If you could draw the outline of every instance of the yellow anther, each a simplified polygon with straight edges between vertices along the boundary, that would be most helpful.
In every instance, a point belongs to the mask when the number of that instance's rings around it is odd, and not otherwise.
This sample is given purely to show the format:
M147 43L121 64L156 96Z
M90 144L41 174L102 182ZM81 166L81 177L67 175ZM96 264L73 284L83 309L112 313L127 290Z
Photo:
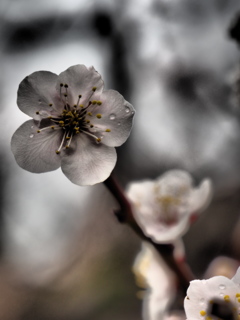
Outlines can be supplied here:
M212 320L212 317L208 316L207 315L206 320Z
M79 127L77 127L73 128L77 131L79 130Z
M94 105L98 102L95 100L93 100L92 103Z
M83 108L85 106L82 104L80 104L80 107Z
M51 129L54 129L56 127L52 126L51 125Z
M53 104L51 103L49 103L50 108Z
M96 116L99 120L100 118L101 120L102 116L101 114L97 114Z
M78 95L79 98L83 97L81 96L83 95Z
M36 111L37 116L39 113L39 111Z
M86 120L86 123L90 123L90 120Z
M77 107L76 103L75 105L73 105L74 108L78 108Z
M97 87L92 87L92 91L96 91Z
M100 105L103 103L101 101L97 101L97 104Z
M240 304L240 297L237 299Z
M105 132L111 132L111 130L110 129L106 129Z
M46 118L51 119L52 119L52 116L49 116Z
M90 112L86 113L90 116L92 116L92 113Z
M60 124L64 124L64 121L60 120L59 123Z
M40 133L42 131L38 130L37 129L37 133Z
M236 296L238 299L240 297L240 293L237 293Z
M79 134L80 132L81 131L76 131L76 134Z
M91 124L90 127L93 128L95 126Z
M60 151L58 150L56 150L56 154L60 154Z
M205 316L206 315L206 311L202 310L201 312L200 310L200 314L201 316Z
M224 298L225 301L228 302L230 301L230 296L229 295L225 295Z
M68 149L69 147L69 145L65 145L67 146L64 148Z
M72 137L67 136L66 135L66 140L68 140Z
M99 138L96 139L97 142L101 142L101 139Z

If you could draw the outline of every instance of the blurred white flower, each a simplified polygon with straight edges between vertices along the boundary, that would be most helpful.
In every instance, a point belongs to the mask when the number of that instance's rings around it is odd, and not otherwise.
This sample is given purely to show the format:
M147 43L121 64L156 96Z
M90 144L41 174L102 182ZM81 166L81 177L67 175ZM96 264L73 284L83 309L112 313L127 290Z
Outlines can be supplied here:
M150 237L157 243L171 243L183 235L188 230L191 220L204 210L209 203L212 197L212 185L210 179L204 179L201 183L199 187L195 188L192 185L192 178L187 172L179 170L170 170L154 181L147 180L140 182L130 184L127 193L130 200L133 205L133 210L135 218L146 235Z
M133 267L133 271L135 275L136 279L137 285L142 288L147 289L143 296L144 300L143 305L143 316L144 320L159 320L163 319L168 308L172 301L174 300L176 292L176 287L174 274L171 271L167 266L164 261L161 257L156 251L151 244L147 243L143 243L142 249L136 258Z
M28 76L20 83L17 102L19 109L34 119L27 121L17 129L12 138L12 150L18 164L26 170L36 173L51 171L61 167L64 174L74 183L80 185L90 185L101 182L109 176L115 165L117 156L114 147L122 145L130 134L134 112L133 107L117 91L111 90L103 91L103 81L99 73L92 67L88 68L83 65L75 65L58 75L45 71L36 72Z
M192 320L211 320L213 317L212 313L212 309L213 303L219 304L222 308L223 311L227 309L231 314L231 319L239 319L240 288L240 267L232 279L222 276L216 276L211 278L207 280L197 280L191 281L190 285L187 291L187 295L184 302L184 306L187 318L187 319Z

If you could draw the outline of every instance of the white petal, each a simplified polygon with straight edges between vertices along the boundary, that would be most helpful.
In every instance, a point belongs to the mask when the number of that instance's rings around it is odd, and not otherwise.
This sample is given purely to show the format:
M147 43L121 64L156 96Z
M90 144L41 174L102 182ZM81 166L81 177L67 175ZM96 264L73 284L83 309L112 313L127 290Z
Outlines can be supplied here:
M62 107L62 103L59 105L58 94L56 90L56 84L58 76L56 74L46 71L38 71L40 72L35 72L25 78L19 85L17 103L21 111L22 111L31 117L35 119L40 119L40 116L36 115L36 112L41 111L51 111L49 104L54 104L54 107L57 108Z
M72 143L70 148L62 154L62 170L65 175L74 183L78 185L92 185L103 181L107 179L111 173L116 163L117 158L115 149L111 147L108 147L100 143L98 144L90 138L83 133L75 136Z
M46 172L54 170L60 167L60 158L55 152L59 146L61 139L61 134L60 130L54 130L48 129L41 132L37 134L37 130L39 129L33 120L29 120L24 123L17 129L12 138L11 145L13 153L19 166L28 171L36 173Z
M102 94L97 97L101 102L100 106L96 104L91 106L91 110L92 116L90 120L93 125L97 127L97 131L101 132L103 137L102 142L109 146L119 146L123 144L127 139L131 131L133 119L135 111L132 105L123 98L123 96L116 91L112 90L102 91ZM96 117L97 113L102 115L101 120ZM106 132L106 129L110 129L110 132Z
M200 185L199 187L194 189L189 197L189 211L192 213L199 213L203 211L209 204L212 198L213 194L213 192L212 183L210 179L204 179Z
M205 316L200 312L206 312L206 315L210 315L207 313L212 310L209 308L214 300L224 303L230 303L224 300L224 297L228 296L230 300L233 305L236 304L237 310L239 302L236 303L236 297L236 293L239 293L237 285L231 280L223 276L216 276L206 280L197 280L191 281L190 285L187 291L187 296L184 302L184 306L187 318L187 319L192 320L204 320Z
M80 104L86 105L93 95L101 93L103 89L103 81L100 74L93 68L88 69L85 65L76 65L70 67L59 75L56 88L59 92L60 88L60 83L68 85L67 91L63 86L62 91L68 94L68 103L72 106L77 103L79 95L82 95L80 102ZM96 87L96 91L91 90L94 87Z

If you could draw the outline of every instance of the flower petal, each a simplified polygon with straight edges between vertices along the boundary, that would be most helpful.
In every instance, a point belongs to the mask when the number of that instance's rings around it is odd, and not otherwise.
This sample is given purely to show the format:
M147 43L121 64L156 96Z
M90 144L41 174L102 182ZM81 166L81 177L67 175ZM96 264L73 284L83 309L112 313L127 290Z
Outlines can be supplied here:
M194 189L192 192L190 197L189 198L189 209L191 212L192 213L201 213L209 204L212 198L213 192L212 183L210 179L204 179L201 183L199 187Z
M71 107L72 106L77 103L79 94L81 97L80 104L86 105L90 99L94 94L99 94L103 89L103 81L100 74L92 67L90 69L83 65L76 65L72 66L60 74L58 78L56 89L60 92L60 84L67 84L69 88L62 87L63 93L67 93L67 100ZM96 88L95 92L92 88Z
M47 113L53 109L48 105L53 103L55 108L62 107L62 103L59 103L58 93L55 88L58 76L56 74L46 71L38 71L40 72L35 72L25 78L19 85L17 103L21 111L33 118L37 120L41 119L40 115L37 115L36 112L42 111Z
M61 130L55 130L47 129L37 134L38 127L36 121L30 120L24 123L17 129L12 138L11 143L12 151L19 166L28 171L36 173L46 172L54 170L60 167L60 158L55 151L59 147L61 139Z
M111 147L108 147L102 144L98 144L90 138L82 133L73 138L70 148L65 151L62 156L62 170L65 175L74 183L78 185L92 185L103 181L108 178L116 163L117 158L115 149Z
M92 112L91 123L97 127L97 132L101 132L102 137L102 143L103 143L109 146L120 146L125 142L129 135L131 131L132 126L133 118L135 111L132 105L125 100L121 94L114 90L107 90L102 92L102 93L98 98L101 103L101 105L96 104L96 105L91 106L91 114ZM102 114L100 119L95 115Z

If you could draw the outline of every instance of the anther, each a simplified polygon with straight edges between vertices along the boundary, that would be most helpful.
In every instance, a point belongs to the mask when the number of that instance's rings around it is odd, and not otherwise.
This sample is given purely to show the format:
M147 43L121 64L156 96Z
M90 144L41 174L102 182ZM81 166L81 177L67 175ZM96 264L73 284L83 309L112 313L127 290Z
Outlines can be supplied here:
M49 103L50 108L52 106L54 105L51 103Z
M97 102L98 101L94 100L92 102L93 105L97 104Z
M58 150L54 151L57 153L55 154L60 154L60 151Z
M37 133L40 133L42 131L38 130L37 129Z
M90 112L86 113L90 116L92 116L92 113Z
M36 111L36 114L39 115L39 111Z
M101 120L102 116L101 114L97 114L96 116L99 120L100 118Z
M96 139L97 142L101 142L101 139L99 138Z
M97 101L98 106L99 105L102 105L102 102L101 101Z
M202 310L201 312L200 310L200 314L201 316L205 316L206 315L206 311Z
M65 86L63 87L68 88L68 85L66 84L63 85Z
M92 87L92 91L95 92L97 88L98 87Z
M78 95L78 98L81 98L82 96L83 95Z
M106 129L105 132L111 132L111 130L110 129Z

